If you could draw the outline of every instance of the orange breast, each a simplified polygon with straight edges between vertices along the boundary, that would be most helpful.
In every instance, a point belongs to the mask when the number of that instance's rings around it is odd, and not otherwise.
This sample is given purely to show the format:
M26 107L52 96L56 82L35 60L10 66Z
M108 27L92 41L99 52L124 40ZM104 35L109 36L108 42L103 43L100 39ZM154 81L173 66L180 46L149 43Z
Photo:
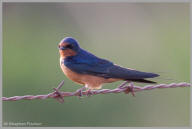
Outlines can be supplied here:
M60 64L62 70L67 77L73 81L78 83L81 84L86 84L81 81L81 75L72 71L63 64Z
M112 78L106 79L102 77L95 76L86 74L81 74L74 72L68 68L63 64L61 64L61 68L65 75L70 79L75 82L80 84L87 85L89 89L99 89L101 88L103 83L109 83L121 80L122 79L118 79Z

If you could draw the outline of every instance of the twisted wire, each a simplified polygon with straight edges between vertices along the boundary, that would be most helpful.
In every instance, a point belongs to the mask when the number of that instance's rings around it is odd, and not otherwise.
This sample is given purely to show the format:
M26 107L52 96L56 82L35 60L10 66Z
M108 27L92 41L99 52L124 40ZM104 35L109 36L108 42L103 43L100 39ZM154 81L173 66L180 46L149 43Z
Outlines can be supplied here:
M136 92L147 90L159 89L168 88L185 87L189 87L192 85L189 83L184 82L178 83L165 84L151 85L147 85L143 87L139 86L134 86L132 82L130 82L127 81L123 83L116 88L114 89L107 89L95 90L91 90L91 95L103 94L114 93L120 93L122 92L127 93L131 92L133 96L135 91ZM83 91L84 87L77 90L78 91L72 92L63 92L58 90L64 85L64 81L62 81L58 86L57 88L53 88L55 91L51 93L42 95L28 95L20 96L6 97L2 97L2 100L5 101L9 101L26 100L41 99L54 98L58 100L60 103L64 102L64 97L75 96L79 96L88 95L88 93L87 91ZM127 84L128 82L128 86Z

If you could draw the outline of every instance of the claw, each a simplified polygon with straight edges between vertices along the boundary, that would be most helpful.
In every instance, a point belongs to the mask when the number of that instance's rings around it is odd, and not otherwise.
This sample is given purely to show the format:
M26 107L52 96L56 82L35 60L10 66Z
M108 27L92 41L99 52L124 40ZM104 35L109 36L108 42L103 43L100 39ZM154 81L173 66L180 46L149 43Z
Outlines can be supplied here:
M86 88L84 87L83 87L79 89L73 94L76 95L77 95L79 99L83 96L83 90Z
M127 86L127 88L124 92L127 94L129 94L131 91L132 96L135 96L134 90L134 86L132 82L131 81L130 86Z
M86 96L90 97L91 96L94 94L92 90L91 92L91 89L88 89L86 92Z

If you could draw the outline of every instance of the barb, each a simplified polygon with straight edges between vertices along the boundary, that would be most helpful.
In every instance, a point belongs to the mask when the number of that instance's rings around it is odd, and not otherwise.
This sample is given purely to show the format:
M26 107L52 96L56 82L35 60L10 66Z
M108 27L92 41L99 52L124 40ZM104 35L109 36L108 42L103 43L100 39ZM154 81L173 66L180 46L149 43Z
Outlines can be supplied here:
M91 91L91 95L103 94L114 93L119 93L123 92L127 94L127 93L131 92L134 97L134 92L137 92L147 90L151 90L159 88L161 89L164 88L168 88L185 87L189 87L192 85L189 83L184 82L180 83L163 84L155 85L149 85L142 87L133 85L133 83L128 81L125 82L121 84L121 85L114 89L109 89L93 90ZM84 87L77 90L78 91L72 92L63 92L58 90L64 85L64 81L62 81L58 86L57 88L54 88L55 91L51 93L43 95L30 95L20 96L6 97L2 97L2 100L5 101L10 101L25 100L42 99L52 98L56 99L61 103L65 102L64 101L64 97L75 96L81 96L89 94L86 92L88 91L81 91L85 88ZM129 84L131 85L126 85Z

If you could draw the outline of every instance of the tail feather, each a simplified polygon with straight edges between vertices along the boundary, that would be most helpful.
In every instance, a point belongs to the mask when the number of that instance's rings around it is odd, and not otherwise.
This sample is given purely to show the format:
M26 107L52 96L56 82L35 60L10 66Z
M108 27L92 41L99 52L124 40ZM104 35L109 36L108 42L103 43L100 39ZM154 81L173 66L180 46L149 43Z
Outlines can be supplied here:
M110 68L109 73L110 76L114 78L121 78L126 80L130 80L143 81L144 78L153 78L159 76L158 74L152 73L143 72L127 68L119 67L121 66L114 65L114 66Z
M147 83L156 84L158 82L150 81L152 80L140 79L125 79L128 81L138 82L141 83Z

